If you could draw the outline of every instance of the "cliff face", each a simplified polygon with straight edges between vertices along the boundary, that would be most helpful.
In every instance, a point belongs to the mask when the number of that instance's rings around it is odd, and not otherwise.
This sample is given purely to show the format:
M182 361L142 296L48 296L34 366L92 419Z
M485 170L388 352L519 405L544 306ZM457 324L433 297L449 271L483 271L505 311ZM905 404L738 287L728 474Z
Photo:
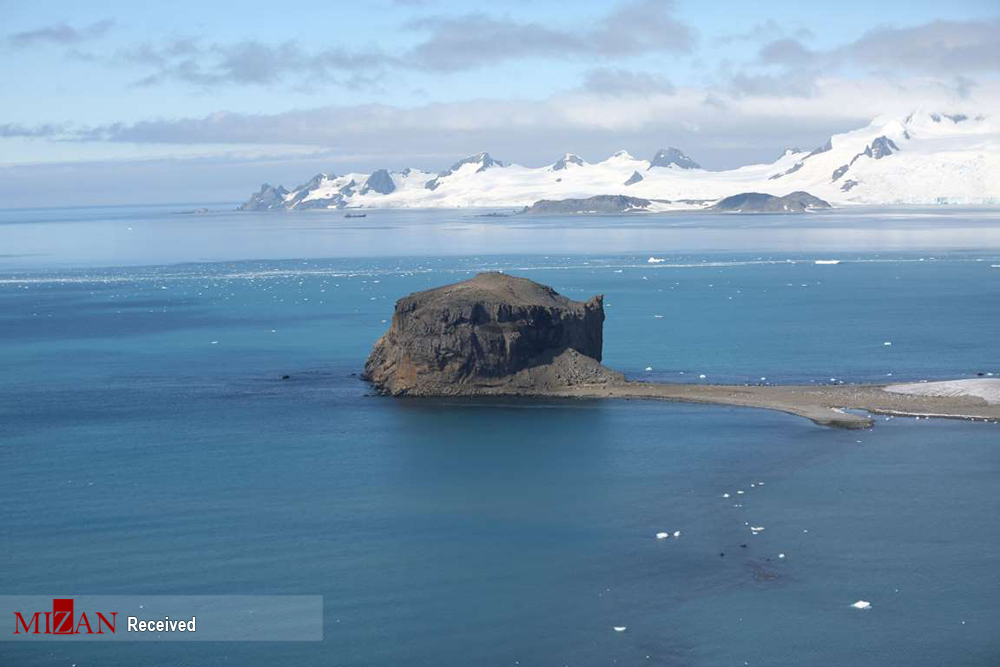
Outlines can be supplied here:
M602 382L621 376L601 366L604 312L601 295L582 303L561 296L552 289L529 280L498 273L482 273L469 280L403 297L397 303L389 331L379 340L366 363L365 376L380 391L396 395L516 394L580 383Z

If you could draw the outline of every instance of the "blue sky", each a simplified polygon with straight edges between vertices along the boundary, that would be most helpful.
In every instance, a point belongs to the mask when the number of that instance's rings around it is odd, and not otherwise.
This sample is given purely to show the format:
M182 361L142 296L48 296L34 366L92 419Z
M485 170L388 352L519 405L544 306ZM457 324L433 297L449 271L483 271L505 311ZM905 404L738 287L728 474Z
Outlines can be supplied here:
M503 160L542 165L568 150L596 160L621 147L643 156L665 145L677 145L708 167L721 168L773 158L785 145L821 143L830 134L921 103L990 111L998 102L1000 12L995 1L858 3L631 1L585 2L516 1L479 4L425 0L375 0L367 3L179 2L1 3L0 56L6 64L0 119L0 206L237 200L263 180L295 184L315 173L411 166L436 169L465 154L485 149Z

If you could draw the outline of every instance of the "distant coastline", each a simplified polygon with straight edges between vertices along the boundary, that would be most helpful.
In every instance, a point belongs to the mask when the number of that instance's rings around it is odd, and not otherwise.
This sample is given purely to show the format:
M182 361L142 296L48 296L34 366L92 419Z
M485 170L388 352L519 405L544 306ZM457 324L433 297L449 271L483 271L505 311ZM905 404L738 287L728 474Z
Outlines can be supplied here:
M789 149L772 162L719 171L708 170L675 146L660 150L649 159L638 158L623 150L595 163L569 152L547 166L529 167L503 162L486 151L470 155L437 172L411 168L337 174L320 173L291 190L265 183L239 208L252 211L363 208L522 208L543 201L585 200L596 197L627 197L653 202L656 209L700 210L740 193L765 193L778 198L803 192L836 206L851 204L886 205L1000 204L1000 152L989 147L1000 146L1000 132L994 118L982 114L915 111L903 117L878 117L865 127L832 136L826 143L811 150Z

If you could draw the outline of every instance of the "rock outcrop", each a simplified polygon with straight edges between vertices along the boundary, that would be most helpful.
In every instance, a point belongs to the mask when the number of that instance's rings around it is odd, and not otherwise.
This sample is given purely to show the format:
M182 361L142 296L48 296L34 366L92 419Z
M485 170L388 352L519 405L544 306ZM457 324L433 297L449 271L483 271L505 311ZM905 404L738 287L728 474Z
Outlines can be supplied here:
M284 208L284 199L289 193L283 186L274 187L269 184L263 184L258 192L253 194L248 201L240 205L239 210L248 211L260 211L280 209Z
M396 185L387 169L379 169L371 173L360 190L360 194L364 195L370 192L374 192L384 195L390 194L396 190Z
M614 215L647 211L653 201L646 199L621 195L599 195L583 199L539 200L529 207L525 207L521 213L544 215L568 215L595 214Z
M395 395L511 395L547 393L580 384L590 385L622 381L622 375L601 366L604 312L601 295L584 302L573 301L534 281L498 273L481 273L470 280L410 295L397 302L389 331L377 342L366 364L364 375L380 392Z
M743 193L724 198L712 206L709 210L719 212L748 213L800 213L812 210L832 208L829 203L806 192L799 191L780 197L762 193Z
M701 169L700 165L690 158L677 148L672 147L659 150L654 156L650 163L649 169L656 167L669 167L673 166L682 169Z

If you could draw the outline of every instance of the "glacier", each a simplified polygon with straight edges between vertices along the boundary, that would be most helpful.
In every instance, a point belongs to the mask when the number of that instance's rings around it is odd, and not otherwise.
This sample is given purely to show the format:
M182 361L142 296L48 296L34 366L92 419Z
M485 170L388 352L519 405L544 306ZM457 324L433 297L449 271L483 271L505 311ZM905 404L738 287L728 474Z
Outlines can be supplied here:
M810 151L790 149L775 161L720 171L708 171L677 148L659 149L649 161L620 150L603 161L591 163L569 152L550 165L536 168L504 163L485 152L464 158L438 173L409 168L399 171L381 169L367 173L320 174L292 190L266 184L239 208L246 210L287 210L364 208L522 208L543 200L584 199L600 195L631 197L650 200L649 211L708 209L726 197L749 192L767 193L779 197L804 191L837 205L1000 205L1000 125L988 115L954 111L926 110L920 108L903 117L880 116L863 128L832 136L826 144Z

